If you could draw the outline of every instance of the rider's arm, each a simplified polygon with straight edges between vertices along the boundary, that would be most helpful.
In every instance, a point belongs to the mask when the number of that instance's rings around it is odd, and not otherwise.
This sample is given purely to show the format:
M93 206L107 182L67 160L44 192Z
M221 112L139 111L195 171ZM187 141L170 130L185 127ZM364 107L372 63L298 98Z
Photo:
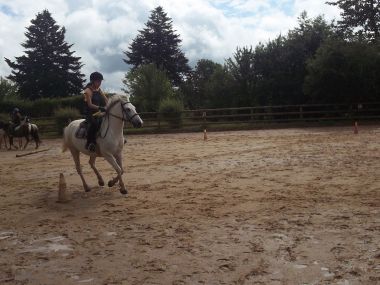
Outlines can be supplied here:
M90 88L86 88L84 92L85 98L85 102L86 100L87 105L90 109L97 110L99 109L99 106L93 104L92 101L92 90Z

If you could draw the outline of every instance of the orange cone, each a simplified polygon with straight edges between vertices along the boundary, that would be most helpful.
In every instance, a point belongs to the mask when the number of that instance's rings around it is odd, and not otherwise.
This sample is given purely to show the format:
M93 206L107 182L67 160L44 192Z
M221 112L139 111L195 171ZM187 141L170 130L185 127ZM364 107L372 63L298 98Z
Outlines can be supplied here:
M208 130L204 129L204 141L207 141L207 131Z
M66 193L67 188L65 180L63 173L60 173L59 180L58 198L58 203L63 203L68 202L68 199Z
M358 124L359 123L355 122L354 127L354 134L358 134Z

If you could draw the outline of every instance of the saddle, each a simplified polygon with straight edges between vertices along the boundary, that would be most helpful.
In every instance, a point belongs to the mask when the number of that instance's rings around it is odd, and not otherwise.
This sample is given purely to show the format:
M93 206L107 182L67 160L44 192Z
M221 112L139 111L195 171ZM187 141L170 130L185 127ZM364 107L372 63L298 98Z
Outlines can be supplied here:
M88 127L88 123L85 119L85 121L81 122L76 132L75 133L75 137L79 139L87 139Z
M87 120L84 120L84 121L80 123L78 128L75 133L75 137L79 139L87 139L88 130L89 126L89 124ZM96 137L99 136L100 126L96 133ZM101 120L99 125L101 125L102 121Z

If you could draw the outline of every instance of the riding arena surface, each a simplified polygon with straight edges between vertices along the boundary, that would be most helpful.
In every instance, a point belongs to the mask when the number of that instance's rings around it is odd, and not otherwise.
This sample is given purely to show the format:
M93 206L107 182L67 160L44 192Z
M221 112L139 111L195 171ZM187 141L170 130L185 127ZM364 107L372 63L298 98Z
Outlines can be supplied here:
M61 153L62 140L44 140L42 147L51 150L19 158L14 158L20 151L0 151L0 284L288 284L380 284L380 126L361 127L359 134L353 135L353 128L343 127L245 131L208 133L208 141L203 141L203 133L129 136L123 152L125 169L124 181L129 191L127 196L121 195L117 188L99 187L95 175L88 164L88 157L81 155L82 170L93 191L85 193L70 153ZM59 173L64 173L70 202L57 204ZM96 163L106 182L116 174L110 165L100 158Z

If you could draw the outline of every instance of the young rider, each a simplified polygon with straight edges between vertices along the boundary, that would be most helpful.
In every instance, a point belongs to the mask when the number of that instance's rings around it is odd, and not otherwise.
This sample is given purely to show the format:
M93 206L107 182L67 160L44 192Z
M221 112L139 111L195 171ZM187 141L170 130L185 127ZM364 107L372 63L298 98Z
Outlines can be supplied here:
M92 152L95 152L96 148L96 136L102 120L98 117L92 116L99 111L104 112L106 111L105 106L107 105L108 99L105 95L100 88L103 79L103 75L98 72L93 72L90 76L90 83L87 84L84 93L84 98L86 105L85 104L86 119L89 125L88 130L86 148Z

